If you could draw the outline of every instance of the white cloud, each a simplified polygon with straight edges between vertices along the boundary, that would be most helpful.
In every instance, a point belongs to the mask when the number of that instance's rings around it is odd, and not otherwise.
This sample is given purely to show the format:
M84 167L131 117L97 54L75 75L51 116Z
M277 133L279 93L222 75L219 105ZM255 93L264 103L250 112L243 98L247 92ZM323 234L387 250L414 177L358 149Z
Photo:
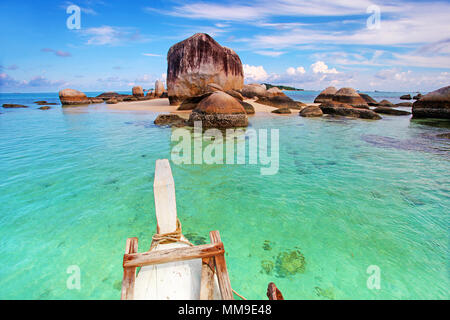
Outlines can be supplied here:
M260 55L274 57L278 57L286 53L285 51L266 51L262 50L260 51L256 51L254 52Z
M142 55L150 57L162 57L162 55L158 54L146 53L142 53Z
M78 31L80 35L86 39L86 44L91 45L108 45L113 46L122 45L128 42L145 42L149 41L149 39L141 35L139 31L134 28L120 27L111 26L103 25L105 26L82 29Z
M322 61L317 61L317 62L311 65L311 66L313 73L332 74L337 74L338 72L335 68L331 69L329 69L327 65Z
M258 81L263 81L268 80L269 76L262 66L252 66L245 64L243 67L244 71L244 75L246 80L260 82Z
M291 67L286 70L286 72L287 74L292 76L295 75L305 74L306 71L305 70L303 67L299 67L295 68L293 67Z

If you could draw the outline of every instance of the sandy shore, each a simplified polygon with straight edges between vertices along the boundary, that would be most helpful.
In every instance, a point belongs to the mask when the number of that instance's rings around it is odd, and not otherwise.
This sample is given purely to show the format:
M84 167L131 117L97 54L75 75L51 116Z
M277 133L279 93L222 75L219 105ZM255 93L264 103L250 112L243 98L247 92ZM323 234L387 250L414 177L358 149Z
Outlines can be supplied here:
M163 113L171 113L178 114L183 117L187 117L191 111L177 111L178 106L171 106L168 99L156 99L152 100L141 101L131 102L120 102L116 104L106 104L109 109L128 111L143 111ZM244 101L251 104L255 109L255 113L261 113L270 114L276 108L254 102L256 101L249 99ZM296 115L299 113L293 110L291 115ZM317 104L311 103L310 105L319 105Z

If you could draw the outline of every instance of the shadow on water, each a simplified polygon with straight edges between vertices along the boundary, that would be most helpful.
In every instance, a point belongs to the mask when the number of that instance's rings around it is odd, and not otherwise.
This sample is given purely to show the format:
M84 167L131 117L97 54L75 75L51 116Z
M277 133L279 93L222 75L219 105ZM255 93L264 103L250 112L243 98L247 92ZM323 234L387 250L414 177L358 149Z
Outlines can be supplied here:
M423 137L419 137L416 139L407 139L403 140L385 136L375 135L369 134L371 135L362 135L360 139L376 147L383 148L391 148L401 150L412 151L416 151L437 154L445 155L449 153L450 147L441 144L442 140L435 137L436 136L431 136L431 138L426 139Z
M441 119L411 119L410 123L413 128L415 125L424 126L428 126L437 128L441 128L450 129L450 122L449 120Z

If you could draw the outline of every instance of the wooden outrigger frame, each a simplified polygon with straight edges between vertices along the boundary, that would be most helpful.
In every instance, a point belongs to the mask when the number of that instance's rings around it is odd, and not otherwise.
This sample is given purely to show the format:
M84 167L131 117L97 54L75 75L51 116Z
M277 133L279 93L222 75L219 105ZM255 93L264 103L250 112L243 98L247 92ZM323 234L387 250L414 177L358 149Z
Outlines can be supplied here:
M214 274L216 274L222 299L227 300L233 300L233 294L227 269L225 258L225 249L220 237L219 231L210 231L210 244L188 247L138 253L138 238L127 238L125 253L123 260L123 266L124 270L122 286L122 300L133 300L136 278L136 271L138 267L197 259L202 259L200 294L200 300L209 300L213 298L214 278ZM156 214L158 223L157 228L157 233L164 233L173 232L177 222L175 191L174 182L169 163L167 159L156 161L154 188Z

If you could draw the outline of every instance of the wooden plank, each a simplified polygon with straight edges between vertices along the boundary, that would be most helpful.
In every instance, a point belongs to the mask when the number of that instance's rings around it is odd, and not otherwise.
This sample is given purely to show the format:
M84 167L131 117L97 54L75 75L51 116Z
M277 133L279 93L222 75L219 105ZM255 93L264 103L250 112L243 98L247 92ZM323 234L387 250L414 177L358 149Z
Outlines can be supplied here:
M124 256L123 264L124 268L131 267L139 267L157 264L162 264L172 262L206 258L222 254L224 253L223 245L220 241L220 243L209 244L191 247L161 250L142 253L126 254Z
M269 283L267 291L267 295L270 301L271 300L284 300L284 298L281 292L272 281L271 283Z
M157 221L157 233L162 234L176 231L177 225L177 215L175 191L175 186L170 165L168 159L156 160L155 170L154 187L155 208Z
M134 296L134 292L136 275L136 267L124 267L124 272L123 277L121 297L122 300L133 300ZM130 254L134 254L138 252L138 238L134 237L135 238L128 238L126 244L125 255Z
M202 261L201 279L200 296L200 300L211 300L213 299L214 291L214 259L212 258L203 258Z
M214 256L216 272L223 301L224 300L234 300L233 294L229 277L225 260L224 253ZM219 231L211 231L210 236L211 244L222 243L221 240Z

